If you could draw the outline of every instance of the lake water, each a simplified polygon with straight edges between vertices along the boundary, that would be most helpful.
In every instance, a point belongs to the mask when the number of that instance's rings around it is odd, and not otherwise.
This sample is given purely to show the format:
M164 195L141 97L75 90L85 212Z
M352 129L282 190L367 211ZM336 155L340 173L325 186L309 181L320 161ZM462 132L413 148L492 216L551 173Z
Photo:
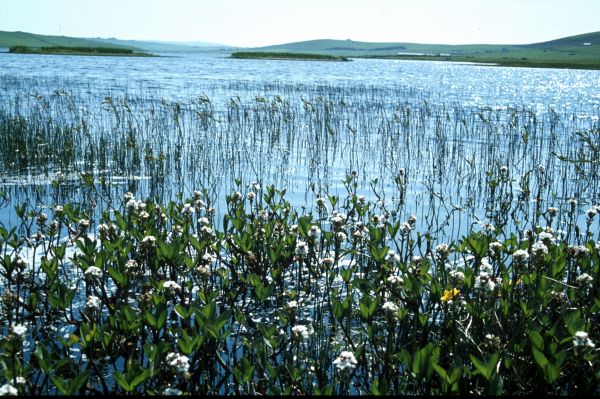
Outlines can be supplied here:
M356 171L360 180L359 192L373 199L369 183L376 177L380 188L392 202L402 197L393 181L400 169L406 170L407 182L402 212L425 218L432 207L471 209L458 219L449 219L451 225L464 224L468 217L486 218L491 212L485 210L487 173L504 165L509 165L514 189L522 191L525 174L533 198L537 188L546 206L564 206L567 197L577 197L583 205L597 202L599 195L595 178L586 179L571 166L560 163L552 153L577 154L584 150L574 143L574 131L599 128L600 102L600 71L499 67L460 63L356 59L351 62L256 60L229 59L223 54L183 54L152 58L0 54L0 111L10 116L39 114L53 123L61 119L84 120L91 134L79 140L81 147L108 148L105 162L86 165L98 174L107 173L114 183L135 180L149 183L130 185L144 195L149 192L172 198L178 190L189 194L200 185L209 187L215 200L236 189L233 180L240 177L245 184L255 180L288 188L293 204L311 206L320 188L343 193L342 178L351 171ZM55 165L42 171L32 164L20 169L3 162L4 187L22 194L34 186L48 186L48 176L55 172L70 172ZM137 142L153 155L135 164L135 172L116 173L120 146L132 131L139 135ZM81 148L78 161L67 165L81 172L87 153ZM159 153L166 158L163 169L147 161ZM108 110L107 97L124 108ZM171 110L184 105L174 124ZM125 169L135 161L123 160L120 165ZM528 172L545 169L544 176Z

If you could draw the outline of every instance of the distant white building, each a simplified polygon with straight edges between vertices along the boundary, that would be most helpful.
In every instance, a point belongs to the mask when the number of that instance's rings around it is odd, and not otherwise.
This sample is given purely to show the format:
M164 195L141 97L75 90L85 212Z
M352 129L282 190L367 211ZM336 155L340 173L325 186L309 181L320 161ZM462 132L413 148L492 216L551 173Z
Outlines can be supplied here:
M584 41L583 46L591 46L591 43L589 42L585 42Z

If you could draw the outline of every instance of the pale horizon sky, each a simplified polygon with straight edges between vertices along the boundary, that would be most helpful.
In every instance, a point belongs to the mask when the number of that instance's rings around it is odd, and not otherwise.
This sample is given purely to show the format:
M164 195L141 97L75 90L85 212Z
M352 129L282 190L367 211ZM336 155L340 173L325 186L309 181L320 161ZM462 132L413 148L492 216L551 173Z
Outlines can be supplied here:
M253 47L316 39L335 39L377 42L405 42L447 44L525 44L546 41L600 30L600 0L359 0L308 0L298 1L276 0L74 0L0 0L0 31L22 31L40 34L81 37L113 37L126 40L201 41L244 47Z

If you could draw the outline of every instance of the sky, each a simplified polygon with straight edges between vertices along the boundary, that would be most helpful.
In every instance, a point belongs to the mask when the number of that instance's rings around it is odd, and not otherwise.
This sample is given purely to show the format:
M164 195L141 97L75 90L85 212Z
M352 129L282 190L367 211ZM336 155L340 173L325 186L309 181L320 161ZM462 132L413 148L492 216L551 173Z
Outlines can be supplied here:
M316 39L335 39L378 42L404 42L446 44L523 44L539 42L600 30L600 0L305 0L299 1L293 0L0 0L0 30L81 37L113 37L131 40L200 41L244 47L253 47Z

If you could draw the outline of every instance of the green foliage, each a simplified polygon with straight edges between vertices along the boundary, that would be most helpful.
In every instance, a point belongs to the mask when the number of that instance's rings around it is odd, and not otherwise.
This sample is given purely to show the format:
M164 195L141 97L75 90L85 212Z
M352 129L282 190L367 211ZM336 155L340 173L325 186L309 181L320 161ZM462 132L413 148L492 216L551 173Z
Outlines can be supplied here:
M52 216L63 227L64 240L32 241L25 226L38 215L26 204L16 207L21 223L17 228L0 226L0 278L2 282L2 336L0 340L0 383L27 377L27 382L17 386L20 394L160 394L180 391L195 394L452 394L598 394L598 356L593 345L600 337L594 318L600 307L597 289L580 276L600 274L599 246L589 239L584 250L560 239L548 244L548 256L533 253L533 239L504 235L499 228L472 233L424 258L416 255L431 242L406 227L398 214L382 222L374 205L357 197L355 179L349 175L345 182L349 195L332 201L345 216L355 211L355 220L332 213L329 217L294 211L285 198L285 191L254 186L255 196L229 195L222 230L216 230L214 214L196 198L160 205L149 200L142 204L130 196L92 224L82 207L66 205ZM39 254L26 265L16 257L32 244ZM83 175L82 188L95 190L94 180ZM451 258L463 277L450 273L446 264ZM517 250L529 250L526 260L515 260ZM48 233L47 224L39 224L40 231ZM97 234L90 235L91 225L96 226Z

